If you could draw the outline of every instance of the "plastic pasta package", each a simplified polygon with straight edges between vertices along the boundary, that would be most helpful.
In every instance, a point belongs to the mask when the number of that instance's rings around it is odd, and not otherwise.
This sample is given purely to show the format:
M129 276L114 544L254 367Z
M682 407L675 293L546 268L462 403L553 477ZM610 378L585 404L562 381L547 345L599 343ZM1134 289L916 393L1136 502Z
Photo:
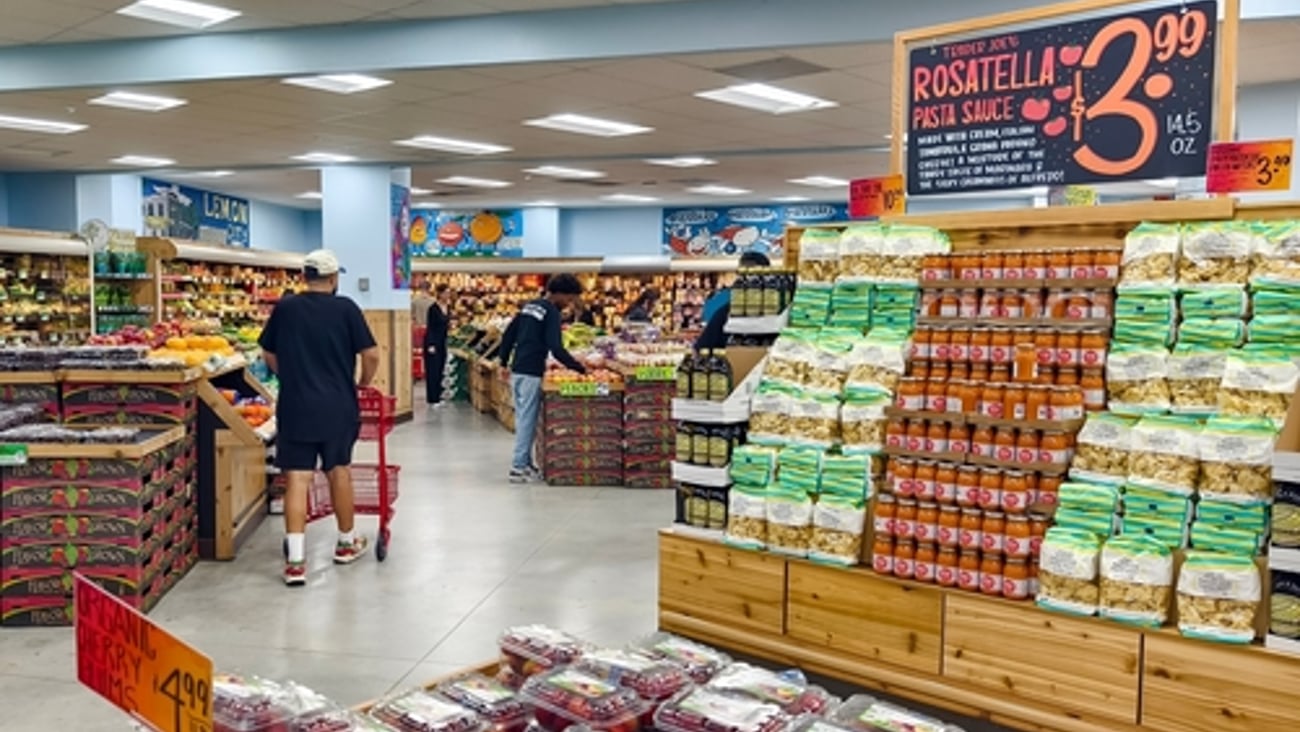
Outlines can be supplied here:
M840 402L836 396L802 391L799 397L791 402L791 417L788 442L795 445L825 449L832 447L841 440L840 421Z
M1047 532L1041 548L1037 604L1045 608L1076 615L1089 616L1097 613L1100 592L1097 582L1101 545L1096 535L1083 531L1054 527Z
M1171 411L1177 414L1198 415L1213 415L1218 409L1218 393L1225 370L1228 354L1228 350L1191 345L1178 345L1169 356L1167 362L1168 383L1171 399Z
M1251 260L1257 248L1256 242L1257 236L1256 227L1248 223L1232 221L1187 223L1183 228L1181 255L1178 261L1178 281L1183 285L1232 284L1247 285L1251 271Z
M1115 318L1118 323L1140 323L1150 325L1171 326L1177 319L1177 291L1170 286L1157 286L1122 284L1117 289L1115 305Z
M805 382L809 391L825 395L840 396L844 392L847 373L850 367L850 353L854 343L862 338L857 331L831 328L825 328L815 340L812 363Z
M1269 529L1269 505L1262 503L1246 504L1203 496L1196 506L1196 516L1198 524L1237 529L1251 532L1256 535L1266 535Z
M1188 524L1184 521L1174 521L1152 516L1128 514L1122 518L1122 536L1143 537L1157 541L1172 550L1183 549L1188 545Z
M530 708L519 699L517 692L497 680L478 673L471 673L443 682L436 687L435 693L474 712L490 723L490 732L523 732L527 729L531 716Z
M1116 533L1119 525L1114 513L1101 513L1082 510L1074 508L1062 508L1057 510L1054 516L1054 525L1060 528L1080 531L1102 538L1108 537Z
M1108 412L1090 413L1078 435L1076 449L1070 468L1070 476L1080 480L1113 484L1123 484L1129 475L1132 455L1132 430L1137 420Z
M1115 485L1095 484L1080 482L1068 482L1061 485L1059 491L1059 509L1067 511L1077 511L1096 514L1113 515L1120 506L1120 491Z
M807 556L811 543L812 529L813 501L807 493L785 489L777 489L767 493L765 504L767 523L767 548L773 552L790 556L803 557Z
M549 732L563 732L576 725L584 725L597 732L635 732L651 726L653 707L631 689L624 688L586 674L571 666L548 672L534 677L526 683L520 693L521 697L534 707L534 718L541 727Z
M543 625L528 625L509 628L502 635L499 643L503 664L525 677L530 677L543 671L571 663L590 647L586 642L568 633Z
M729 474L734 484L763 487L771 483L774 477L779 453L776 449L759 445L739 445L733 451Z
M1261 600L1261 580L1260 571L1252 556L1193 551L1189 552L1180 570L1177 585L1177 598L1180 633L1188 637L1234 643L1250 643L1256 637L1255 620Z
M847 394L879 393L894 394L905 372L908 344L906 340L872 338L868 338L855 344L848 357L848 372L845 385Z
M1195 491L1200 473L1199 447L1200 425L1195 419L1172 416L1148 416L1141 419L1133 429L1133 457L1131 461L1129 482L1136 485L1168 491L1180 495L1190 495Z
M776 705L703 687L698 687L684 692L659 708L654 717L654 727L661 732L786 732L793 720Z
M943 232L929 227L902 225L888 226L882 248L881 266L879 272L874 276L877 282L888 282L915 283L921 279L924 260L927 256L947 253L950 249L950 242Z
M734 663L721 671L709 683L709 688L718 691L743 694L765 703L777 705L781 710L789 714L811 714L824 716L835 708L839 700L822 688L791 677L789 674L779 674L773 671L743 663Z
M831 716L831 720L841 728L859 732L962 732L961 728L943 722L932 717L915 712L865 694L860 694L848 698Z
M1202 346L1223 349L1237 348L1245 342L1247 331L1244 321L1234 318L1214 318L1210 319L1188 318L1180 324L1176 345Z
M796 386L779 382L763 381L751 401L751 413L748 432L748 438L750 442L762 445L783 445L793 433L794 427L792 415L795 409L795 401L799 392Z
M731 657L719 650L673 634L664 632L657 632L633 644L633 648L654 657L672 661L684 667L693 681L698 684L706 683L723 668L733 663Z
M1140 224L1126 236L1122 259L1120 283L1171 285L1176 281L1176 261L1181 244L1182 234L1180 226L1176 224L1158 224L1145 222Z
M322 696L297 684L277 682L258 677L229 674L215 674L212 683L212 700L213 728L215 732L288 732L294 718L331 708L331 703Z
M886 231L883 226L876 224L854 224L845 228L839 238L839 247L842 259L842 268L843 276L851 278L874 279L880 277L884 269L884 256Z
M798 278L801 283L810 282L833 284L839 273L841 264L840 233L833 228L806 228L800 238Z
M1248 342L1262 346L1272 346L1283 348L1294 344L1294 334L1300 330L1300 316L1294 315L1256 315L1246 327L1246 337Z
M837 496L860 500L870 497L870 487L869 479L871 468L871 458L864 454L856 454L840 455L823 453L820 457L820 484L818 490L822 495Z
M484 732L488 725L470 710L422 690L414 690L390 697L376 704L369 712L372 717L401 732Z
M1300 222L1292 221L1276 221L1257 224L1257 231L1261 235L1257 238L1250 281L1252 285L1281 284L1300 284Z
M1107 540L1102 549L1100 563L1100 616L1125 623L1147 627L1158 627L1164 624L1170 607L1173 582L1173 557L1169 547L1157 540L1139 536L1122 536Z
M841 428L843 444L842 448L845 453L881 453L885 446L885 433L888 420L885 411L893 402L887 394L874 393L865 395L850 395L841 408Z
M682 667L672 661L657 659L635 650L620 650L604 649L585 654L574 667L577 671L614 685L633 689L642 699L653 702L661 702L675 695L692 682Z
M808 555L811 560L821 563L843 566L854 566L860 562L866 513L864 501L860 498L830 495L822 495L814 507L811 543Z
M797 327L820 327L825 325L829 316L833 291L833 285L829 283L801 281L792 300L790 311L790 325Z
M1187 526L1193 515L1193 505L1191 497L1171 493L1157 489L1145 488L1133 485L1124 486L1122 505L1125 516L1142 516L1172 522L1181 527Z
M1126 348L1115 348L1110 353L1106 364L1108 400L1111 411L1122 414L1149 414L1166 412L1172 407L1167 378L1167 353L1164 349Z
M1226 362L1224 376L1218 399L1219 414L1223 416L1255 417L1262 416L1271 419L1279 430L1283 426L1291 399L1300 380L1300 369L1292 359L1283 354L1265 351L1256 353L1239 352L1231 354Z
M1254 556L1263 548L1263 535L1258 532L1242 528L1221 526L1200 521L1192 523L1189 536L1190 546L1197 550Z
M793 384L806 384L815 362L815 348L808 335L798 329L786 329L773 344L764 363L763 370L764 379L781 381Z
M725 538L726 543L747 549L764 549L768 543L767 490L738 485L733 487L728 496L728 520Z
M1257 418L1216 417L1207 421L1198 438L1199 454L1201 469L1197 487L1202 497L1246 503L1264 503L1270 501L1273 494L1272 461L1277 433L1271 420Z

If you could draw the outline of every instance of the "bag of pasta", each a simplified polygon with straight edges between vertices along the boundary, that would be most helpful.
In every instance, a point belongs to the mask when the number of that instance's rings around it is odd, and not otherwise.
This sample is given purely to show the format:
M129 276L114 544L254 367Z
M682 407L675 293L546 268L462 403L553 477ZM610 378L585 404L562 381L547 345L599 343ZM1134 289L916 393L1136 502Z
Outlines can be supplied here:
M791 403L792 415L788 444L822 449L828 449L833 446L841 439L840 422L840 402L836 396L809 392L805 390Z
M1257 247L1255 227L1245 222L1229 221L1194 222L1183 227L1181 255L1178 260L1178 277L1180 285L1193 285L1247 284L1250 276L1251 260Z
M1247 333L1245 321L1235 318L1214 318L1208 319L1190 318L1183 321L1179 326L1176 346L1180 345L1201 346L1226 350L1238 347L1245 342Z
M1246 644L1252 642L1256 636L1255 619L1261 603L1261 580L1260 571L1252 556L1193 551L1188 553L1179 573L1177 585L1177 599L1179 630L1184 636L1206 640Z
M882 249L882 260L880 270L873 278L878 282L896 282L913 284L921 279L924 260L927 256L949 253L950 247L949 239L942 231L929 227L906 225L894 225L887 227Z
M1100 615L1111 620L1144 627L1160 627L1167 618L1171 602L1174 570L1172 553L1168 547L1159 541L1140 536L1122 536L1107 540L1102 549L1100 563Z
M1122 259L1120 282L1131 284L1171 285L1176 281L1176 262L1181 242L1181 230L1178 224L1160 224L1143 222L1126 236Z
M1200 472L1199 455L1200 424L1194 419L1174 416L1146 416L1133 427L1133 455L1130 465L1129 483L1144 487L1163 490L1180 495L1190 495L1195 492Z
M1121 414L1141 415L1163 413L1170 409L1171 401L1167 377L1167 366L1168 354L1164 349L1116 347L1110 353L1106 364L1108 405L1111 411Z
M729 472L733 484L764 488L774 480L778 456L778 451L774 448L751 444L737 446L733 452Z
M798 328L786 328L780 335L770 349L763 367L763 380L776 380L797 385L808 383L816 358L816 351L813 340L816 331Z
M907 358L910 345L905 334L898 331L884 330L871 332L866 338L855 343L848 356L849 370L845 384L846 396L876 393L894 395L907 367Z
M871 392L865 393L853 392L848 395L841 409L841 416L843 451L847 454L862 453L875 454L883 452L885 445L885 433L888 420L884 411L892 404L891 396L882 392Z
M825 395L838 396L844 394L845 382L850 366L850 354L855 343L862 338L856 331L848 331L840 329L827 328L820 331L813 342L812 361L805 380L807 390Z
M1224 376L1218 398L1218 415L1244 417L1263 416L1272 420L1278 429L1282 428L1293 396L1300 381L1300 370L1292 359L1281 353L1259 352L1235 352L1226 360Z
M807 493L779 488L768 492L766 499L767 531L767 548L773 552L794 557L806 557L811 546L813 506L813 500Z
M1254 317L1269 316L1300 316L1300 282L1264 283L1253 285L1251 289L1251 310Z
M806 228L800 238L798 277L800 283L818 283L833 284L839 273L841 256L840 251L840 232L833 228Z
M1300 331L1300 315L1257 315L1247 324L1246 336L1249 343L1265 348L1269 347L1284 348L1295 344L1295 334Z
M1179 309L1184 319L1243 318L1249 311L1249 298L1243 285L1214 285L1201 288L1183 288L1179 296Z
M1128 478L1132 453L1132 430L1136 423L1135 419L1107 412L1090 413L1078 435L1076 449L1069 472L1071 478L1090 482L1114 485L1122 485Z
M870 327L873 287L869 282L863 282L841 277L834 286L831 297L831 307L828 324L837 328L851 328L856 330L858 334Z
M885 248L886 230L882 225L871 223L849 225L839 236L839 248L842 262L841 269L843 277L860 280L872 280L881 276L884 265L883 253Z
M1271 501L1273 494L1272 461L1277 432L1272 422L1263 418L1216 417L1207 421L1198 438L1199 454L1201 465L1198 487L1201 497L1248 504L1263 504Z
M790 307L789 325L799 328L815 328L823 326L827 323L830 313L833 286L829 283L811 282L801 282L797 288Z
M1193 345L1178 345L1167 359L1168 384L1171 400L1171 411L1176 414L1199 416L1211 415L1218 411L1218 395L1229 351L1222 349Z
M1278 221L1258 224L1258 230L1261 235L1257 240L1250 281L1253 286L1285 284L1290 285L1300 285L1300 221Z
M831 494L821 496L814 508L811 544L808 556L812 561L839 566L854 566L860 562L866 514L865 503L861 498Z
M768 538L767 503L767 489L749 486L737 485L731 488L728 498L728 517L725 542L731 545L749 549L762 549L766 547Z
M1097 583L1099 559L1101 550L1099 538L1089 532L1070 529L1054 528L1048 530L1041 547L1037 604L1044 608L1081 616L1091 616L1097 613L1100 591Z
M787 443L793 431L793 422L794 402L799 393L796 385L773 381L763 381L752 398L748 434L748 441L760 445L782 445Z

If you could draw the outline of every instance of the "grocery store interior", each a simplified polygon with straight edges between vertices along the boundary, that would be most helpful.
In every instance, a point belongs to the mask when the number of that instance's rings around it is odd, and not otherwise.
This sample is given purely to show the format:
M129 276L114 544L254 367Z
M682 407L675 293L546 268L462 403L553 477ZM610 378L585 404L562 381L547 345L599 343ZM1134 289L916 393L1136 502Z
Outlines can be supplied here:
M1300 716L1300 179L1292 176L1293 139L1300 135L1300 3L1284 0L933 0L923 3L813 0L0 0L0 729L182 732L1041 732L1296 732ZM336 262L337 295L356 303L380 360L372 381L335 410L347 438L360 415L350 474L365 556L348 555L327 473L279 469L294 426L277 411L303 389L271 347L273 313L327 297ZM284 516L306 512L305 556ZM325 321L297 341L335 337L346 324Z

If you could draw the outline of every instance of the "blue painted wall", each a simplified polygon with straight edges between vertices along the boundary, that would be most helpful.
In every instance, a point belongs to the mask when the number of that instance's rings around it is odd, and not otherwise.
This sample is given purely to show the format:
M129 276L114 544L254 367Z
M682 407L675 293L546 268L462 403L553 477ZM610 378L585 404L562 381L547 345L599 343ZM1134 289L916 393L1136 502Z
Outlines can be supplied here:
M9 226L8 193L8 174L0 174L0 226Z
M7 175L7 189L8 225L12 227L68 232L78 230L76 199L76 176L67 174L22 173Z
M278 251L307 252L320 247L320 211L310 211L278 205L256 200L250 200L250 244L252 248ZM314 227L309 223L312 219L315 223Z
M566 257L628 255L658 255L661 251L663 209L658 207L622 207L606 208L565 209L560 212L558 255ZM528 241L529 235L526 228L525 256L534 256L529 250Z

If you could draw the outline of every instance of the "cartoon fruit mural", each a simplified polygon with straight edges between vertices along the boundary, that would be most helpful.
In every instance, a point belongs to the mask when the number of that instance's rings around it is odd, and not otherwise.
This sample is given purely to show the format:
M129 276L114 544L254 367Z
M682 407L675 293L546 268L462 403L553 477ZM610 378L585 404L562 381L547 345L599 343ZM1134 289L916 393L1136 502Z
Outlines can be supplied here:
M427 218L423 216L417 215L412 217L410 225L409 243L414 246L421 247L428 241L429 231L429 222Z
M452 249L456 248L462 241L465 233L464 229L460 223L456 221L447 221L439 226L437 232L437 238L443 248Z
M480 244L491 245L497 244L504 235L504 226L500 217L493 212L485 211L477 214L470 220L469 229L471 238Z

